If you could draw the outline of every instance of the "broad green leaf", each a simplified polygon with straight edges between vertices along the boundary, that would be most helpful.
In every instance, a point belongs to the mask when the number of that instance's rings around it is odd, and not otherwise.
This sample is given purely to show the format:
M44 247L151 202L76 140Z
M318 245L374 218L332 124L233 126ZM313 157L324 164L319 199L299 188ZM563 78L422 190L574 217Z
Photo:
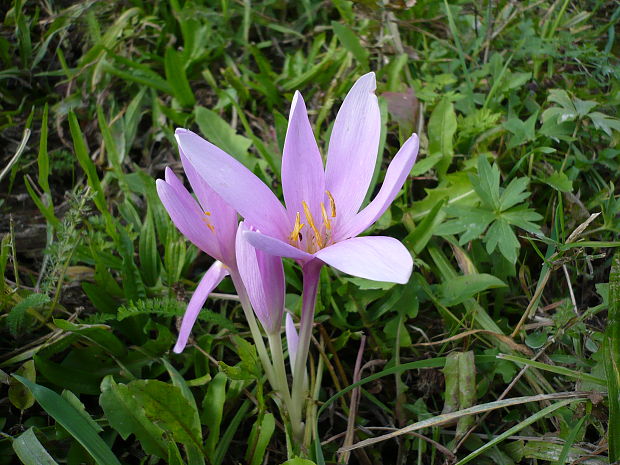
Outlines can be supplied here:
M499 169L495 163L492 167L485 156L479 156L477 165L478 169L478 176L469 176L473 187L485 206L492 211L499 209L500 189L500 174Z
M145 416L173 437L176 442L193 445L202 450L201 430L195 426L200 423L196 420L198 413L183 395L179 387L156 380L138 380L127 383L127 388L136 401L143 408Z
M94 343L111 354L116 357L123 357L127 352L126 346L114 335L110 326L99 324L92 325L82 324L76 324L66 320L54 319L54 324L60 329L77 334Z
M23 410L30 408L34 404L35 399L32 393L25 385L14 378L10 378L9 381L8 397L10 402L18 409ZM22 376L32 382L36 382L36 374L35 365L33 360L27 360L15 373Z
M571 192L573 188L572 182L567 176L564 172L555 172L543 180L544 182L555 189L561 192Z
M486 235L486 249L489 254L498 248L504 257L512 263L516 262L518 253L517 252L520 247L517 237L508 223L505 219L499 218L488 228Z
M34 433L33 426L12 441L12 446L15 452L24 465L58 465L58 464L47 451L40 442Z
M46 294L38 293L31 293L13 307L6 318L7 325L11 334L15 337L22 333L26 328L29 316L26 312L30 309L35 309L44 305L50 302L50 298Z
M429 141L428 150L430 156L441 154L441 161L436 165L441 179L445 175L454 155L453 144L453 137L457 128L457 122L453 104L446 96L437 104L430 117L428 125L428 135Z
M500 210L503 211L507 210L515 205L520 203L530 196L530 193L526 191L529 181L528 177L522 177L518 178L514 178L503 191L500 198Z
M483 291L495 288L506 287L506 284L498 278L489 274L471 274L456 277L448 281L443 282L440 286L442 298L441 300L444 305L449 306L457 305Z
M120 463L107 444L101 439L88 421L68 402L52 390L36 384L18 375L12 375L29 388L42 408L52 417L72 436L76 439L93 458L98 465L120 465Z
M165 441L162 437L164 431L146 416L143 409L127 385L117 384L111 376L107 376L101 384L101 394L99 398L99 402L111 427L115 429L125 441L133 433L146 453L164 458L168 457L168 448Z

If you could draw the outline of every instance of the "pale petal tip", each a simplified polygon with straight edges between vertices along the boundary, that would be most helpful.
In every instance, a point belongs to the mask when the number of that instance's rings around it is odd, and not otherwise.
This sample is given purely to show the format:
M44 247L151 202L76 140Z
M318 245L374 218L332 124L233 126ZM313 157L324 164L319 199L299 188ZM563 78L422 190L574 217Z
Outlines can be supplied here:
M183 352L186 346L186 344L181 342L182 341L177 341L177 342L174 347L173 350L174 353L179 354Z

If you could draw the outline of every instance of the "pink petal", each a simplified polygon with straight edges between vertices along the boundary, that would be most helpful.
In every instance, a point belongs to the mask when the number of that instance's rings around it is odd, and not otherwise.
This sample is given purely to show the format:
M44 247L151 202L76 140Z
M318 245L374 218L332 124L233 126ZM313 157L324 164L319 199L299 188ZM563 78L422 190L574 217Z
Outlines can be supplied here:
M214 191L209 186L198 173L192 164L180 149L180 155L185 173L199 202L204 212L208 212L210 214L205 216L204 221L208 221L214 228L221 251L226 263L234 263L235 259L235 240L238 223L237 212L222 200L222 198Z
M292 318L290 313L286 313L286 318L285 329L288 349L289 359L291 367L291 373L294 373L295 362L299 340L299 337Z
M159 179L156 182L156 186L159 197L175 225L183 235L189 239L192 243L209 255L217 259L222 258L218 242L214 234L208 227L204 220L204 213L194 199L185 188L181 182L171 170L167 167L166 172L166 181Z
M323 199L325 194L325 179L322 159L308 117L305 104L303 98L299 92L295 92L291 107L282 160L282 185L285 202L290 221L294 224L297 211L301 213L302 222L304 217L303 200L307 203L314 218L321 219L320 203Z
M354 217L349 223L337 223L338 230L335 233L335 240L341 240L350 237L354 237L361 233L376 221L383 214L399 193L411 170L418 154L419 140L417 135L413 134L403 145L390 164L387 170L384 181L378 193L371 203Z
M189 303L182 320L178 338L173 350L176 353L181 353L184 349L186 345L193 326L209 294L215 289L228 273L227 269L223 263L216 261L206 272L198 285Z
M294 259L304 261L310 261L314 256L310 254L288 244L288 243L262 233L254 231L245 231L243 234L245 239L254 247L274 256L293 258Z
M409 252L404 245L394 238L382 236L369 236L365 237L358 237L342 241L318 251L315 256L326 263L343 272L356 276L377 281L395 282L403 284L407 283L412 271L413 261Z
M278 333L280 330L284 308L285 281L283 267L281 258L267 254L260 250L255 248L244 239L243 232L249 230L242 221L239 226L236 241L237 266L242 280L255 313L267 333L271 334Z
M326 189L330 191L335 200L337 211L337 222L345 223L358 212L368 190L375 167L379 144L381 121L377 98L374 92L376 87L375 76L372 72L361 77L353 86L346 97L337 115L330 138L326 169Z
M284 208L272 191L261 180L238 161L214 145L192 132L184 129L177 129L175 134L180 147L197 172L212 189L229 205L256 227L267 234L283 238L287 236L291 228Z

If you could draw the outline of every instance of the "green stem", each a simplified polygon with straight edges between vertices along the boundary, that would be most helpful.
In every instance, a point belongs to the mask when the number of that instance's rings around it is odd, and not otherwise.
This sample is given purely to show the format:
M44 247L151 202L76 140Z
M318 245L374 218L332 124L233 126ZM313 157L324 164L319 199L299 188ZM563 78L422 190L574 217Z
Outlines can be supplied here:
M278 383L272 387L279 392L282 397L285 406L290 419L291 425L297 424L301 424L301 418L298 413L298 411L292 407L292 401L290 391L289 391L282 346L281 333L267 334L274 367L274 382Z

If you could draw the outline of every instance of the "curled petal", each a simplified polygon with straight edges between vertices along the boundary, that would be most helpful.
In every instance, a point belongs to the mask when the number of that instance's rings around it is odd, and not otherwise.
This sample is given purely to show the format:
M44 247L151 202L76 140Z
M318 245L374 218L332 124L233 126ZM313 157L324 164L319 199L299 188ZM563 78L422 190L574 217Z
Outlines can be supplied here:
M374 92L376 85L374 73L368 73L360 78L353 86L346 97L337 115L330 138L326 168L326 188L334 197L338 213L337 223L345 222L358 212L368 190L375 167L379 145L381 122L380 112L377 98Z
M284 307L285 283L282 261L280 257L273 256L253 247L244 237L243 232L247 230L246 222L241 222L238 229L236 244L237 267L255 313L267 333L273 334L280 332Z
M404 245L394 238L382 236L368 236L366 237L358 237L342 241L318 251L315 256L324 262L343 272L370 280L392 282L403 284L407 283L412 271L413 261L411 255Z
M186 345L193 326L208 296L228 274L227 268L223 263L216 261L205 274L198 285L190 301L183 317L179 334L176 344L173 350L176 353L181 353L184 349Z
M272 191L261 180L238 161L214 145L192 132L184 129L177 129L175 135L181 149L196 171L213 190L229 205L253 225L265 233L277 237L285 238L290 231L290 224L284 208Z
M384 181L378 193L369 205L360 212L347 223L338 223L338 229L336 232L336 240L345 239L351 237L355 237L377 221L397 196L406 180L415 162L418 153L419 145L419 140L417 135L413 134L403 145L391 162L386 172Z
M160 179L156 181L156 186L159 197L175 225L183 235L187 237L197 247L213 257L217 259L222 259L219 246L214 233L209 228L205 220L204 213L198 204L185 188L181 182L169 168L166 168L166 181Z

